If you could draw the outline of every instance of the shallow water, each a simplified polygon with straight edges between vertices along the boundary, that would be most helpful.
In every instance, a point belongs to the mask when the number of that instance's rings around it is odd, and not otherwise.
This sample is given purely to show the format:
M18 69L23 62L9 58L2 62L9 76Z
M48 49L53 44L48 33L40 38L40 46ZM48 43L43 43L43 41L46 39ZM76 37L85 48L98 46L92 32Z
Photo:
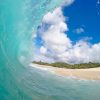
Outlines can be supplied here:
M48 11L53 9L60 4L61 4L62 0L11 0L0 0L0 100L100 100L100 86L99 82L83 81L62 77L57 76L46 71L41 70L34 68L29 67L28 65L31 61L31 56L33 56L32 47L32 35L35 31L37 27L40 23L43 16Z

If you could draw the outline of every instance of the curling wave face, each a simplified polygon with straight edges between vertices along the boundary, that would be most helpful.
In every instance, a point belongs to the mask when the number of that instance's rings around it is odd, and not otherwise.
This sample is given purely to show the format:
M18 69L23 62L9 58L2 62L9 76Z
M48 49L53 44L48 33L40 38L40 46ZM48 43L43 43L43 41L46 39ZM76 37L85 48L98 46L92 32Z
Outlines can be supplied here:
M42 17L47 11L51 10L60 4L61 4L62 0L15 0L0 0L0 100L6 100L4 99L11 100L19 100L23 98L31 98L31 95L29 91L33 92L31 91L34 89L28 90L27 89L30 83L32 86L32 80L29 79L27 80L30 76L31 75L26 66L30 63L30 61L32 53L32 39L33 29L34 27L34 32L41 21Z

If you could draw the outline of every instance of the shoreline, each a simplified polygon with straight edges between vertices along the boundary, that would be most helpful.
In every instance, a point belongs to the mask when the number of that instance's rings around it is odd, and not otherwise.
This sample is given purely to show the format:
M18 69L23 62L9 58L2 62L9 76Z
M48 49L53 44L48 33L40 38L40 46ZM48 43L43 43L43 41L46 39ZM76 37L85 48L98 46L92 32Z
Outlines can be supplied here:
M94 80L100 80L100 67L95 68L81 69L73 69L61 68L50 66L35 64L30 64L31 67L33 67L44 70L47 70L54 73L55 74L59 75L64 76L76 77L78 79Z

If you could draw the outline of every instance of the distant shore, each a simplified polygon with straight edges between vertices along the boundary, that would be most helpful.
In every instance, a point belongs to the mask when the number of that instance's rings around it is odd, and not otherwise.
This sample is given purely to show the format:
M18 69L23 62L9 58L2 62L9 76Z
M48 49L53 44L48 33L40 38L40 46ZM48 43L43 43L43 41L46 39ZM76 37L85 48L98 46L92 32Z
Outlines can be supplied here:
M73 69L61 68L50 66L45 65L33 64L34 63L30 64L30 66L35 67L41 69L50 71L58 75L65 76L75 77L79 79L95 80L100 80L100 67L94 68L80 69Z

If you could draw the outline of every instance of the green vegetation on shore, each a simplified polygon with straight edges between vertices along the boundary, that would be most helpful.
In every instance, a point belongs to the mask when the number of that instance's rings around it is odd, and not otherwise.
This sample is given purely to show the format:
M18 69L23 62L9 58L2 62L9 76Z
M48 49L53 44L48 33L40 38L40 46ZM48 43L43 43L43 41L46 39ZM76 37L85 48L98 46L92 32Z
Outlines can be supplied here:
M56 67L63 68L76 69L82 69L91 68L95 68L100 67L100 63L90 63L92 62L87 63L75 64L71 65L73 64L69 64L61 62L49 63L42 62L40 61L41 62L34 61L31 63L42 65L44 65Z

